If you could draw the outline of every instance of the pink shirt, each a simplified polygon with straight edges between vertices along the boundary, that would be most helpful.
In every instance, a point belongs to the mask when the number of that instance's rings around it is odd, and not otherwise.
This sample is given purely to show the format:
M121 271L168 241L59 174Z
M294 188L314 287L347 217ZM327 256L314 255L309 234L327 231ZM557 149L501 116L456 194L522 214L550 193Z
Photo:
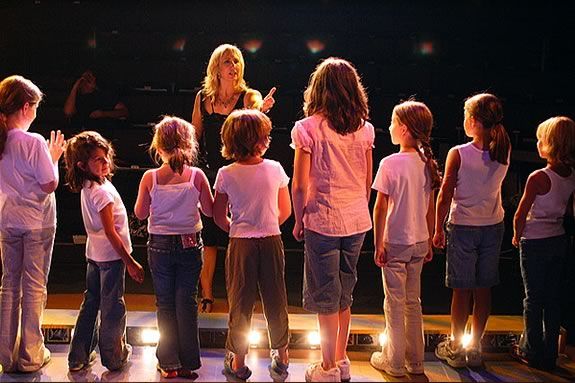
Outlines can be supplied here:
M369 122L365 122L364 126L355 132L344 136L331 129L323 116L317 114L296 122L291 134L293 148L301 149L311 154L311 165L308 190L303 219L304 227L315 232L328 236L347 236L365 232L371 229L372 225L366 193L366 182L368 171L366 154L372 149L375 137L374 128Z

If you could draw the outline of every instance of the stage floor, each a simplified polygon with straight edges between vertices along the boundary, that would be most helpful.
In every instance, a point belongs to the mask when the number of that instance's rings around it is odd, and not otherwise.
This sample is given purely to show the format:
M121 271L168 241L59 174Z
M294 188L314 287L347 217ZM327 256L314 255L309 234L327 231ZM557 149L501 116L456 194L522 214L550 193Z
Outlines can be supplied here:
M381 381L444 382L483 382L487 381L504 382L518 381L525 382L567 382L575 380L575 363L565 358L560 360L560 366L553 374L531 369L515 361L505 354L487 354L484 369L454 369L439 361L430 353L426 353L425 375L408 375L402 378L394 378L371 367L369 363L370 352L353 352L349 354L352 361L352 381L376 382ZM100 365L99 356L91 368L75 373L69 373L67 367L67 355L68 345L57 345L51 344L47 346L52 352L52 361L35 374L0 374L0 382L48 382L52 381L73 382L122 381L128 382L165 381L156 370L155 347L135 347L131 362L120 372L110 372ZM226 376L222 374L224 349L203 349L202 354L202 366L197 372L199 377L194 381L205 382L226 381ZM321 353L317 350L292 350L287 382L304 381L305 370L309 362L319 359ZM268 369L269 361L267 350L251 350L247 359L247 363L254 373L249 381L273 381ZM169 381L191 381L182 378Z

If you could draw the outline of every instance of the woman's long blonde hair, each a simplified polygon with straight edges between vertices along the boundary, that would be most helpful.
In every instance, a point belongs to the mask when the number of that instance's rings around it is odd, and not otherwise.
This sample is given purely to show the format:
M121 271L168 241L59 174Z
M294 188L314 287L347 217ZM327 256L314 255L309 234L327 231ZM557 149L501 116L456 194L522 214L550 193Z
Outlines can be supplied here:
M247 85L244 78L244 72L245 64L243 56L239 48L234 45L228 44L222 44L215 49L212 53L207 68L206 75L202 83L204 96L212 102L215 102L217 92L220 80L219 79L219 65L222 58L225 53L231 53L239 59L240 65L240 70L237 81L234 85L234 92L241 92L248 89Z
M3 79L0 83L0 159L1 161L7 138L7 133L6 118L24 107L25 103L34 104L38 103L43 99L43 94L37 86L31 81L19 75L14 75Z
M304 102L303 109L306 116L310 116L317 113L323 114L328 121L331 128L341 135L352 133L360 129L369 117L368 98L357 71L351 63L340 58L330 57L320 63L310 77L308 86L304 93Z

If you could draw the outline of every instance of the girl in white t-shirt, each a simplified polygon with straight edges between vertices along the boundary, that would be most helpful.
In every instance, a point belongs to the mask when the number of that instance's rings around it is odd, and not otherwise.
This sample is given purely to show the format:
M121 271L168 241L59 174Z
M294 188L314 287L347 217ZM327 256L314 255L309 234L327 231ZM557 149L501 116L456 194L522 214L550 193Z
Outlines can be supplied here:
M464 105L464 129L471 142L451 148L446 159L445 174L438 197L433 242L435 247L446 248L446 286L453 289L451 308L451 337L439 343L435 351L436 356L456 368L482 366L481 341L491 309L491 288L499 283L499 257L504 231L504 212L501 200L501 186L508 169L511 146L508 135L502 123L503 110L501 101L493 94L481 93L468 98ZM461 344L470 312L472 312L471 341L465 350ZM446 227L447 236L444 230L445 218L449 212Z
M262 158L270 144L271 120L264 114L256 110L238 110L231 113L224 122L221 135L223 145L222 156L235 162L219 170L215 180L214 220L224 231L229 232L230 239L225 262L226 283L229 309L228 334L226 342L225 373L233 377L246 380L252 373L245 363L245 357L249 349L248 335L251 325L251 315L259 292L268 326L272 360L270 371L281 379L286 377L289 362L287 349L289 338L287 298L284 276L285 261L280 226L292 214L288 185L289 179L280 163Z
M96 357L95 346L99 346L102 365L111 370L120 369L127 363L131 354L131 346L125 342L126 320L126 309L124 299L125 269L137 283L142 283L144 278L143 268L131 255L132 250L127 213L121 198L116 189L110 181L114 168L114 151L110 143L97 132L84 131L68 140L65 155L67 184L72 192L80 192L82 217L87 235L86 250L87 265L86 278L86 290L78 315L68 357L69 371L78 371L90 365ZM98 310L100 314L100 320L98 325Z
M27 132L36 117L36 112L43 95L39 88L29 80L19 76L10 76L0 82L0 253L2 261L2 281L0 291L0 366L7 372L17 371L32 372L37 370L50 360L50 352L45 347L41 329L42 317L47 295L46 286L51 261L56 223L56 209L54 192L58 185L58 161L64 149L64 138L60 131L52 133L48 142L40 134Z
M213 199L207 178L202 170L191 166L197 157L198 147L193 126L189 122L176 117L166 116L154 127L154 135L150 148L159 167L145 172L140 183L139 191L134 210L139 219L148 219L148 262L152 275L156 300L158 325L160 336L156 351L158 362L157 368L163 378L186 377L193 377L201 365L198 325L198 308L196 300L199 276L202 268L202 255L203 245L201 236L202 224L199 207L207 217L212 216Z
M431 242L434 220L434 204L433 191L440 186L440 177L430 144L430 136L433 124L433 116L427 106L420 102L409 100L397 105L393 110L391 124L389 128L392 143L400 146L399 152L384 158L381 162L372 187L378 192L374 208L374 231L375 249L374 260L377 266L381 267L385 294L384 305L386 324L385 333L386 339L381 352L375 352L371 358L371 365L393 376L403 376L408 372L412 374L423 374L424 345L422 315L420 299L420 277L423 264L430 261L433 255Z
M536 133L539 156L547 161L547 166L530 174L521 200L514 218L514 230L513 245L520 248L520 264L525 289L524 310L524 331L519 343L513 350L516 357L533 367L551 370L556 367L560 322L560 303L561 273L568 246L568 239L563 226L563 218L566 213L568 203L575 190L575 122L567 117L560 116L548 119L539 125Z

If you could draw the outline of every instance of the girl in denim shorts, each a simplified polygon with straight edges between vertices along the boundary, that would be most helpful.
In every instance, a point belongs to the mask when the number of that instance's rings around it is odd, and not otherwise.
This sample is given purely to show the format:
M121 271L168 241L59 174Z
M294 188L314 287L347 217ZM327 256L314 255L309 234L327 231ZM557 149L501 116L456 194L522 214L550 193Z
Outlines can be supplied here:
M520 248L520 263L525 291L524 308L524 331L518 345L513 348L513 355L530 366L547 370L555 369L558 350L558 343L560 324L560 276L567 249L568 240L563 225L563 218L566 213L567 205L575 190L575 122L567 117L560 116L548 119L539 125L537 131L537 145L539 156L547 161L547 166L532 173L528 178L523 195L514 218L514 228L513 245Z
M491 309L491 287L499 283L498 267L499 256L504 230L503 224L504 212L501 201L501 186L508 169L511 148L508 135L503 125L503 111L501 101L494 95L484 93L472 96L464 102L464 129L471 142L453 147L447 154L445 174L438 197L433 245L443 249L447 244L446 286L453 289L451 309L451 337L438 345L435 352L436 356L456 368L468 366L477 367L482 366L481 341ZM470 311L470 302L473 301L471 333L472 339L466 351L461 345ZM447 227L447 240L444 231L445 219L448 212Z
M80 192L82 216L87 235L86 250L87 267L86 276L86 289L75 326L68 357L68 365L71 372L82 370L94 362L96 356L94 347L99 346L102 365L112 371L122 368L127 364L132 350L130 345L126 343L126 308L124 300L125 270L137 283L142 283L144 278L143 268L131 255L132 250L127 213L121 197L110 180L114 169L114 150L110 143L95 131L84 131L68 140L65 153L66 173L67 186L74 192Z
M148 218L148 261L152 275L157 307L157 319L160 336L156 351L158 362L157 368L163 378L188 377L196 376L193 371L201 367L199 344L197 294L198 281L202 265L202 242L200 234L202 226L198 205L206 216L212 216L213 199L207 179L202 170L190 165L194 163L198 149L193 126L189 122L176 117L166 116L154 127L154 135L150 148L159 167L145 172L141 180L134 211L139 220Z
M439 187L441 181L430 143L430 136L433 124L433 117L428 107L420 102L410 100L397 105L393 110L391 124L389 128L392 143L400 146L399 152L386 157L381 162L372 187L378 192L374 208L374 229L375 249L374 260L377 266L382 268L382 275L385 294L384 307L386 324L385 331L387 341L382 347L382 351L373 353L370 361L372 366L393 376L402 376L406 374L423 374L424 346L422 312L420 298L420 278L423 264L432 260L431 234L433 230L435 201L433 191Z
M36 116L36 112L43 95L36 85L24 77L15 75L3 79L0 83L0 254L2 261L2 280L0 290L0 372L34 372L50 361L50 352L45 346L41 328L43 312L47 296L46 287L51 260L56 226L56 202L54 192L59 184L58 161L63 152L64 138L61 133L52 131L49 142L40 135L28 131Z
M372 227L368 204L372 179L372 149L374 141L374 127L367 121L369 112L367 97L356 70L350 62L336 58L328 58L318 65L311 77L304 95L304 111L306 118L296 122L291 134L295 154L292 190L295 217L294 236L298 241L305 240L303 308L318 315L322 360L310 365L306 371L306 380L321 381L350 380L350 363L346 353L346 349L350 327L352 295L357 278L356 266L366 232Z

